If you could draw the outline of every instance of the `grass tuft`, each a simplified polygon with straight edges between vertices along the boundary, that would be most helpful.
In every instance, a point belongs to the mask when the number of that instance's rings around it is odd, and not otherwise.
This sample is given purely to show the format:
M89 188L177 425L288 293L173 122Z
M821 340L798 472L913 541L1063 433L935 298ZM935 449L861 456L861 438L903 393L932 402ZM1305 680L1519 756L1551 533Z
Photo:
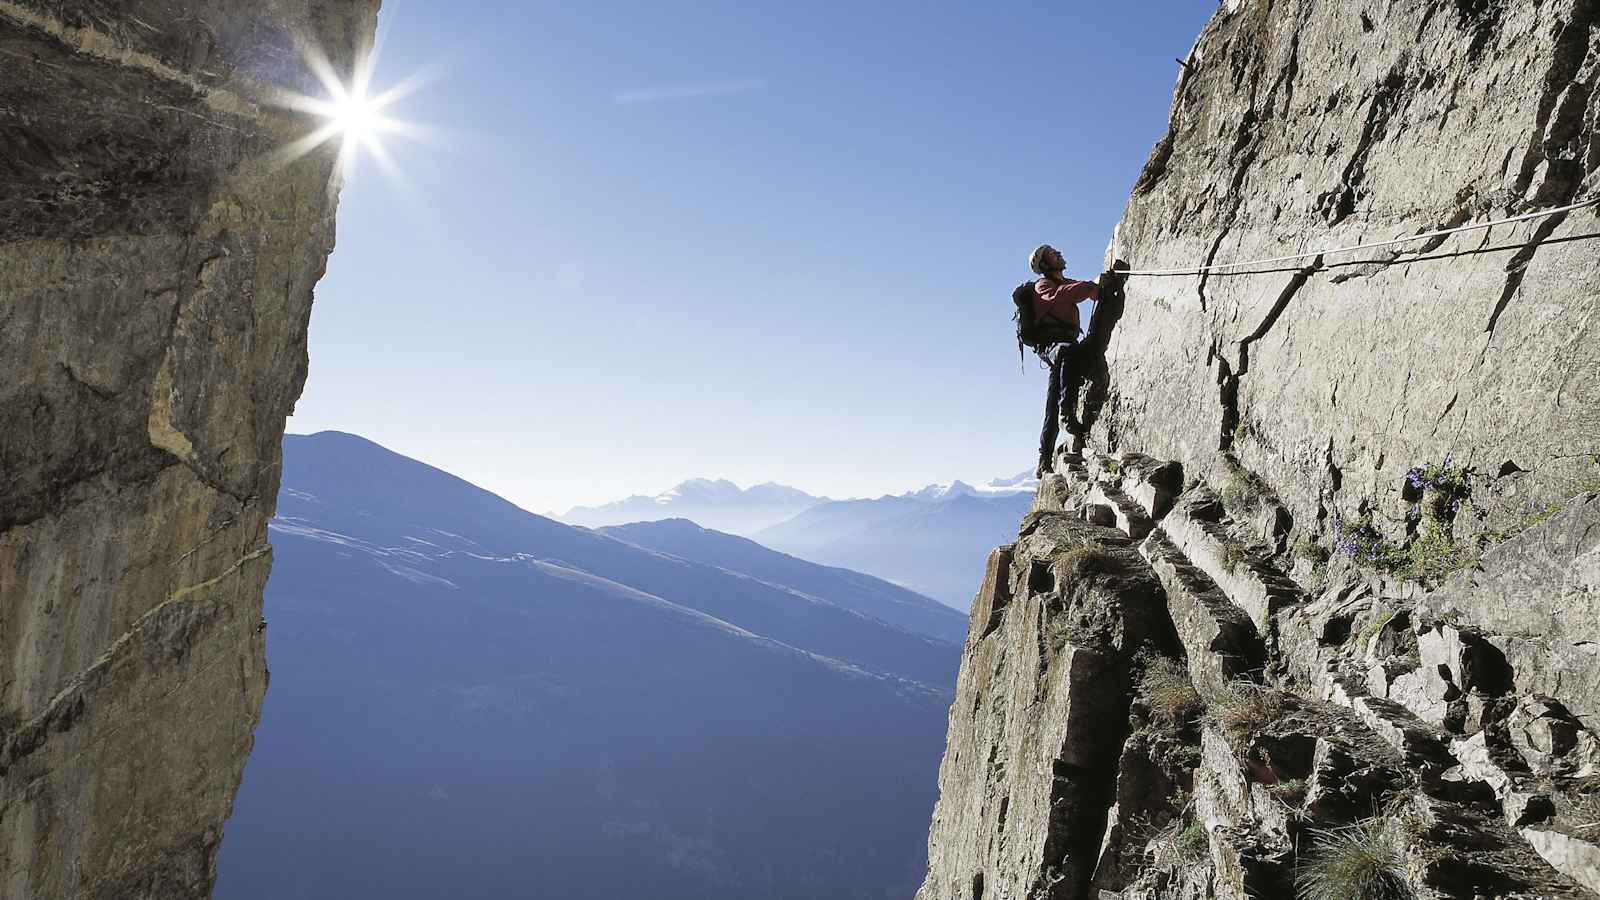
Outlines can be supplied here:
M1318 543L1315 536L1309 533L1302 536L1296 543L1294 547L1294 552L1297 557L1308 560L1314 565L1325 564L1329 558L1329 551Z
M1081 544L1064 552L1059 559L1060 569L1076 578L1082 578L1094 575L1115 573L1124 569L1121 560L1114 554L1098 546L1090 544Z
M1240 564L1246 560L1246 553L1243 545L1231 540L1224 543L1221 556L1221 563L1225 571L1230 575L1234 573Z
M1436 582L1458 570L1478 563L1478 554L1468 545L1457 542L1451 533L1449 525L1431 518L1426 521L1422 530L1403 548L1394 554L1393 568L1396 573L1408 579L1426 582Z
M1191 771L1197 768L1202 761L1202 751L1198 745L1191 743L1182 743L1170 748L1165 757L1166 762L1173 768L1180 771Z
M1276 495L1272 488L1259 476L1230 459L1227 471L1220 495L1225 507L1231 512L1240 511L1251 513L1258 512L1266 502L1276 501Z
M1205 706L1185 667L1178 661L1163 657L1154 657L1147 660L1139 686L1139 693L1147 702L1156 721L1170 730L1181 727L1205 710Z
M1410 900L1415 896L1405 878L1405 870L1399 844L1380 816L1341 829L1312 831L1313 846L1302 863L1296 869L1296 894L1299 900Z
M1182 857L1199 860L1203 860L1209 853L1209 837L1203 824L1199 822L1193 822L1177 834L1174 843L1174 849Z
M1193 822L1185 827L1180 820L1176 820L1160 831L1150 842L1147 851L1155 868L1167 871L1174 871L1208 865L1210 861L1210 843L1208 833L1201 822Z
M1231 510L1253 511L1258 507L1262 499L1262 492L1243 475L1233 475L1224 486L1220 495L1225 507Z
M1267 788L1273 797L1290 806L1299 806L1305 799L1309 786L1307 780L1303 778L1294 778L1279 781Z
M1286 709L1281 693L1247 682L1235 682L1222 689L1210 705L1215 719L1229 738L1238 741L1259 734L1281 717Z
M1600 776L1589 776L1578 780L1575 786L1577 793L1557 796L1558 810L1567 821L1571 832L1590 841L1600 837Z

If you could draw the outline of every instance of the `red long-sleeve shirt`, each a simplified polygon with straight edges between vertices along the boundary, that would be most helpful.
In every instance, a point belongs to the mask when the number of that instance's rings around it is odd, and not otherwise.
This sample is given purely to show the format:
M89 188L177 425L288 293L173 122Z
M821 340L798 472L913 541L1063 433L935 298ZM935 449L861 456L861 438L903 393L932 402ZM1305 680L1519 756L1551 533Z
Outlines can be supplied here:
M1046 277L1040 277L1035 284L1036 301L1034 306L1036 319L1048 315L1059 321L1066 322L1075 329L1080 329L1079 303L1086 299L1098 299L1099 285L1091 281L1080 281L1064 278L1059 282Z

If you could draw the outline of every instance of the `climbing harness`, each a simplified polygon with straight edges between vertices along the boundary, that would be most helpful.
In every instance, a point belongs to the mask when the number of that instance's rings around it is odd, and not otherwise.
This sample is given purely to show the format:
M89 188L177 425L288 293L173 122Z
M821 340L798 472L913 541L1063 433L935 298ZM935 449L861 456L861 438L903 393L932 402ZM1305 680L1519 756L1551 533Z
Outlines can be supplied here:
M1255 272L1229 272L1224 270L1286 262L1334 254L1374 249L1435 238L1507 224L1549 217L1600 204L1600 195L1583 201L1556 208L1527 213L1517 216L1417 234L1389 240L1342 247L1308 251L1296 254L1250 260L1209 264L1193 268L1149 269L1145 270L1124 270L1122 274L1132 276L1166 277L1211 274L1229 275L1260 274Z

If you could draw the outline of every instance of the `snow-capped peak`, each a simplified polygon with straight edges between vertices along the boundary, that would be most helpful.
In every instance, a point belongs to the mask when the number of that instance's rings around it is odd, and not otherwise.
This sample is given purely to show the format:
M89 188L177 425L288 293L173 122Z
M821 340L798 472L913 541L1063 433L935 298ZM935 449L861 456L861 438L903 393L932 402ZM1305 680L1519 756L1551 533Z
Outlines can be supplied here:
M996 478L984 485L983 489L1005 491L1036 490L1039 484L1039 479L1035 477L1032 471L1024 471L1009 478Z
M934 484L903 495L911 498L935 502L966 496L982 497L1006 495L1035 491L1038 485L1038 480L1032 477L1032 473L1025 473L1011 478L996 478L983 485L975 486L959 480L944 484Z

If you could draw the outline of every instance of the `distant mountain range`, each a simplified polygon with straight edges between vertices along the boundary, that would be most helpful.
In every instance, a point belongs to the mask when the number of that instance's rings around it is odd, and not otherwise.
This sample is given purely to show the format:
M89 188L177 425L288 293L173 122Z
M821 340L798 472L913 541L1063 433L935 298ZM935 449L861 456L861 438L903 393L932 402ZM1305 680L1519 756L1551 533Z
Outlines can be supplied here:
M219 900L372 897L406 900L449 896L607 900L644 890L658 900L911 896L920 879L965 617L879 579L796 560L735 537L676 521L591 532L532 514L464 481L349 434L287 437L278 517L270 524L275 561L266 596L271 683L250 762L221 846Z
M819 563L872 573L965 612L980 586L988 553L996 546L1014 540L1018 524L1034 499L1031 484L1010 490L975 489L958 482L953 486L867 500L833 501L817 505L787 521L752 535L760 544Z
M931 485L916 491L870 499L830 500L772 483L742 490L730 481L692 480L656 497L638 496L604 506L574 509L562 517L568 524L602 527L682 518L703 527L743 535L762 545L814 562L869 573L931 597L965 612L981 581L984 559L993 547L1011 540L1022 515L1030 505L1037 483L1030 472L976 486L960 481Z
M1038 480L1030 472L1004 479L995 479L981 486L974 486L959 480L946 484L934 484L918 490L899 495L888 495L882 499L906 498L935 501L952 499L956 497L966 496L988 498L1022 495L1032 496L1038 486Z
M690 479L659 495L638 495L596 507L576 507L558 517L569 524L593 528L676 518L689 519L705 527L738 534L750 534L783 521L826 500L793 488L773 483L759 484L745 490L728 480Z
M857 611L909 631L958 644L964 641L968 618L948 606L884 580L847 569L819 565L769 549L746 538L705 529L688 520L674 519L655 522L643 522L607 528L601 531L641 547L705 562L816 596L831 597Z

